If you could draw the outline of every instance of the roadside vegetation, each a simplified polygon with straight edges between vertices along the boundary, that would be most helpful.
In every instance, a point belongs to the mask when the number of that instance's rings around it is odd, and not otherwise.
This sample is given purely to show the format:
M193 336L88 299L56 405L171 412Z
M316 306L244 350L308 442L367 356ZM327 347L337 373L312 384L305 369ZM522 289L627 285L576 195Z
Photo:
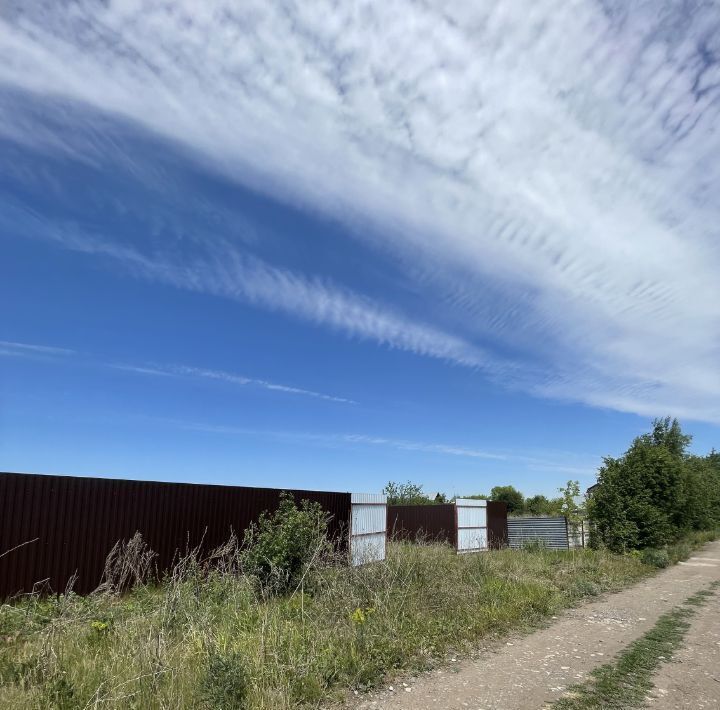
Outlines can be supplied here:
M297 509L289 501L281 512L254 531L250 548L232 541L206 561L193 554L182 560L161 585L136 582L130 592L119 593L147 553L138 540L115 556L102 590L90 596L32 597L0 607L0 707L9 708L286 708L316 705L351 690L371 687L396 670L424 670L448 655L470 650L477 640L533 626L562 608L604 591L620 589L651 572L639 559L598 551L507 551L459 556L448 546L390 543L386 561L357 568L340 565L318 536L314 544L290 551L292 577L279 569L288 563L287 546L281 544L289 518L311 538L319 529L316 509ZM259 543L279 562L274 566L257 565Z
M587 682L572 687L564 697L552 706L558 710L621 710L645 707L647 695L653 689L653 675L663 664L672 660L672 654L680 648L690 627L690 621L700 608L714 598L718 583L713 584L690 597L682 604L660 617L652 629L635 641L614 661L594 670Z
M317 505L284 497L276 513L264 516L243 536L208 554L190 550L159 583L153 572L153 554L138 535L110 554L104 578L96 592L83 598L70 592L56 597L28 596L0 606L0 708L126 708L149 709L182 708L283 710L300 707L316 707L349 691L370 688L397 671L423 671L453 654L471 651L478 641L533 627L559 610L599 593L621 589L666 566L689 556L696 547L713 538L720 523L720 456L714 452L703 458L687 454L689 438L673 420L658 420L651 433L637 439L621 459L606 459L587 509L593 524L593 549L550 551L539 546L460 556L447 545L389 542L385 561L354 568L347 566L345 553L327 541L327 518ZM393 502L442 502L442 493L430 500L418 485L388 484ZM556 501L560 514L580 515L579 486L571 480ZM512 499L527 512L530 500L502 485L492 490L490 498ZM676 639L684 624L682 615L664 621L660 633ZM606 673L613 683L625 683L623 666Z
M589 516L592 522L591 545L619 552L634 550L665 550L689 534L720 527L720 453L713 450L706 457L688 454L691 437L683 432L677 420L665 419L654 420L652 431L635 439L624 455L618 458L607 457L599 472L598 482L587 504Z
M559 496L551 498L539 494L528 497L511 485L499 485L492 488L489 494L479 493L463 497L506 502L509 516L565 516L573 530L577 530L581 521L589 521L591 547L608 549L614 552L640 555L645 563L663 568L683 557L685 548L706 532L720 529L720 452L713 450L703 456L688 452L693 437L684 432L678 420L668 417L653 420L651 431L636 438L621 457L605 457L596 481L586 501L576 480L558 489ZM447 497L439 491L434 498L423 493L422 486L409 482L403 484L390 482L385 489L389 504L430 504L447 501Z

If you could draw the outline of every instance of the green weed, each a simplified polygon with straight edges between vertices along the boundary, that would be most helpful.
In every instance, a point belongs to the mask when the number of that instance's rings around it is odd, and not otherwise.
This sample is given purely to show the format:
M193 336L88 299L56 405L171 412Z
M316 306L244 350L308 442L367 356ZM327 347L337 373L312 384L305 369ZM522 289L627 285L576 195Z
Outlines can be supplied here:
M626 710L643 706L648 692L653 688L652 675L681 645L690 626L689 619L696 613L696 609L708 601L717 585L713 584L709 589L700 591L686 600L683 604L660 617L653 628L623 651L616 661L605 665L593 671L591 680L571 688L567 696L552 705L557 710Z
M236 541L214 554L212 571L206 571L202 560L184 559L161 585L140 584L125 594L102 592L82 598L72 594L52 600L32 598L0 606L0 708L99 707L110 708L258 708L280 710L318 704L351 689L366 689L399 669L414 671L425 670L449 654L471 650L479 639L529 627L583 597L621 588L651 573L638 559L597 551L506 550L459 556L449 546L390 543L386 561L352 569L324 554L315 556L286 595L267 594L262 584L241 570Z

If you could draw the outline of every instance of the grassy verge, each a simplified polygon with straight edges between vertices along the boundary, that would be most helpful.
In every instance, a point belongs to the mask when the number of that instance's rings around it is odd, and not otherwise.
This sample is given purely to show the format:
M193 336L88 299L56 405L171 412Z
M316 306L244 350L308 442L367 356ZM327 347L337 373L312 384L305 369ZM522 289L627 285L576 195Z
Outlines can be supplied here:
M553 705L556 710L601 710L638 708L644 706L647 694L653 687L652 676L657 669L671 658L672 653L680 647L690 626L689 620L696 613L697 609L708 601L719 584L714 582L708 589L699 592L671 611L661 616L653 628L630 645L616 660L593 671L591 679L585 683L571 688L568 696Z
M640 551L634 551L630 553L646 564L658 568L664 568L689 558L693 552L708 542L718 539L720 535L720 530L710 530L708 531L696 531L689 533L678 541L668 546L657 549L650 548Z
M637 559L595 551L507 551L458 556L446 546L392 543L385 562L354 569L336 566L312 571L294 595L266 598L250 578L217 572L203 574L199 566L186 564L161 586L138 588L126 596L96 595L27 600L0 607L0 708L264 708L278 710L306 705L314 706L348 689L370 687L395 669L422 670L444 655L470 649L478 639L530 626L585 597L630 585L652 571Z
M710 530L708 531L696 531L688 534L679 541L673 544L668 547L668 553L671 565L680 561L685 560L689 558L695 550L707 543L715 540L720 537L720 530Z

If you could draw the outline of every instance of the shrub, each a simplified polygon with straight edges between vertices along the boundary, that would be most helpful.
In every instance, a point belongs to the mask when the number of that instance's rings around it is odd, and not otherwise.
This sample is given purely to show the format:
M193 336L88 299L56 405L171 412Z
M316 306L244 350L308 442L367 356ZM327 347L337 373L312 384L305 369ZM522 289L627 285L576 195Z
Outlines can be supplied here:
M614 552L624 552L634 548L642 549L663 547L677 539L689 528L686 508L687 494L686 476L687 472L685 452L691 438L683 433L677 421L668 419L654 420L652 432L636 438L623 456L619 458L607 457L599 473L598 484L588 504L590 516L594 526L593 545L605 545Z
M649 548L642 551L640 558L642 563L651 566L658 568L667 568L670 564L670 558L667 549L657 549Z
M236 653L223 654L213 651L208 660L207 669L202 682L202 696L210 708L214 710L242 710L247 707L246 703L248 692L249 680L247 672L240 656Z
M361 689L380 682L386 673L421 671L447 656L474 651L479 640L528 627L589 594L617 589L651 572L635 558L587 550L560 551L531 554L513 549L461 556L448 546L389 543L385 561L359 567L312 564L305 581L311 580L312 596L299 592L291 596L265 595L255 580L237 573L232 543L220 551L231 563L197 576L187 571L199 568L192 550L159 585L135 586L127 595L64 596L49 606L31 597L0 605L0 627L9 630L0 636L0 709L33 708L99 708L109 710L132 708L169 708L267 710L322 706L335 700L346 689ZM98 641L90 644L87 636L98 635Z
M434 501L424 493L422 485L413 483L409 481L406 483L398 483L390 481L382 491L387 497L387 501L388 505L429 505L435 502L447 502L437 497L444 498L444 495L439 493Z
M575 581L571 590L571 594L581 598L589 596L598 596L601 592L601 587L597 582L586 579L579 579Z
M256 525L252 525L245 533L243 563L245 572L257 578L264 590L276 593L291 591L299 586L310 564L326 558L333 547L327 538L328 517L318 503L303 500L298 508L291 495L283 492L277 512L271 514L263 513Z

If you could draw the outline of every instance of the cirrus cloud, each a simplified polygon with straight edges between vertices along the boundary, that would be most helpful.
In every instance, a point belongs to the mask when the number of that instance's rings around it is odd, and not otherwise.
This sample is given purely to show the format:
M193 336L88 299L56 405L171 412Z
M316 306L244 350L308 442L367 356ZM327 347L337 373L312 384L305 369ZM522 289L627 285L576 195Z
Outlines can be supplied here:
M40 3L5 10L0 25L0 82L9 88L84 104L135 122L188 148L201 162L229 178L346 222L358 238L399 259L410 279L438 309L443 327L409 331L341 289L267 265L242 258L231 267L254 276L243 289L243 299L288 310L296 301L279 302L277 292L304 293L302 317L336 327L351 322L380 342L473 365L489 360L474 344L480 340L520 353L529 365L507 381L533 393L644 414L667 412L720 423L720 241L716 232L720 217L720 12L715 4L542 1L522 9L509 3L418 2L395 0L383 3L192 2ZM0 123L0 133L13 141L32 141L7 113ZM49 151L63 148L53 133L41 137ZM238 286L222 286L223 296Z

